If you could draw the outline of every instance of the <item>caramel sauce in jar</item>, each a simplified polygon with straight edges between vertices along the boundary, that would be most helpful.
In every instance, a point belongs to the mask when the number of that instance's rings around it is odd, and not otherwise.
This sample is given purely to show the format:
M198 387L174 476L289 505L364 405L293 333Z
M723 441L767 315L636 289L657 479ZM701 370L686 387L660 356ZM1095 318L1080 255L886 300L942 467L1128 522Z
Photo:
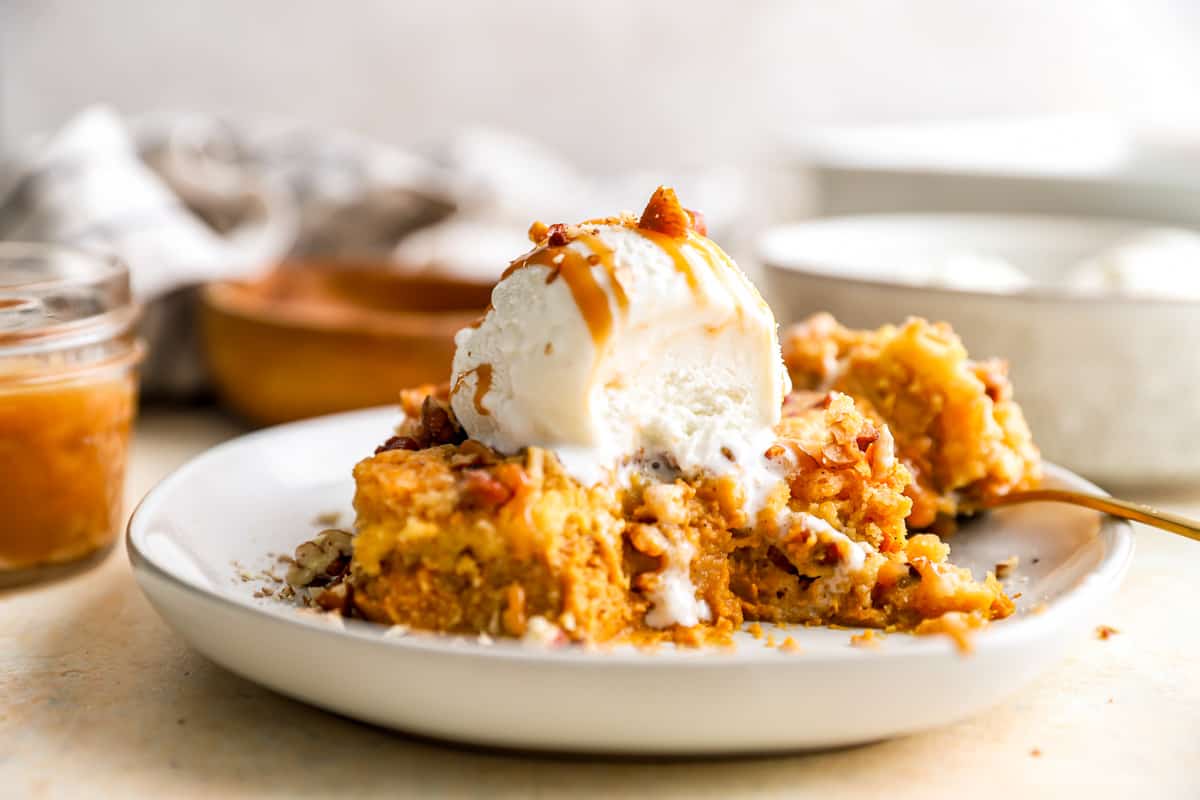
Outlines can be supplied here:
M137 312L130 299L128 277L124 267L88 254L48 246L0 243L0 584L28 582L104 550L116 540L124 515L123 494L127 452L137 405L137 368L143 349L131 331Z

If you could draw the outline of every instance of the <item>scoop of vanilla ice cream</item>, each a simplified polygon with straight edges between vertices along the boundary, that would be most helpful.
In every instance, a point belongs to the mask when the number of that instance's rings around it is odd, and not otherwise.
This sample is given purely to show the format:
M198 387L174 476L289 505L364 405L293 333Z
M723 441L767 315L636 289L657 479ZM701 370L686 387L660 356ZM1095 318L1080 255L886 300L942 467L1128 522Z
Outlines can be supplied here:
M782 361L774 317L750 281L710 240L693 231L674 237L640 227L630 220L580 226L575 237L555 248L553 237L519 259L493 290L492 306L477 325L458 332L453 367L452 408L469 435L506 454L531 445L553 450L569 473L590 485L628 465L664 462L687 473L699 471L740 476L747 490L747 503L779 481L763 459L791 382Z
M1200 299L1200 234L1180 229L1163 228L1149 230L1118 243L1107 250L1077 265L1068 275L1065 284L1072 289L1092 294L1110 294L1163 299L1193 300Z

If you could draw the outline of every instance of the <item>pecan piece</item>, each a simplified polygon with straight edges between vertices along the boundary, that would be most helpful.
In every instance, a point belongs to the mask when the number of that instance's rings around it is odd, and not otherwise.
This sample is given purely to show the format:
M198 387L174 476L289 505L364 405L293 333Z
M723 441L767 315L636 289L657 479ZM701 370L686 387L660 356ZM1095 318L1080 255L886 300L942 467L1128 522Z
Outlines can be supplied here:
M835 442L831 442L824 445L821 451L821 455L825 466L836 467L845 467L855 463L857 459L855 455L847 445Z
M880 433L873 425L867 424L857 434L855 440L857 445L861 451L865 453L871 445L880 438Z
M351 534L342 530L330 529L321 532L313 539L303 543L296 548L293 562L289 568L286 578L287 583L294 587L308 586L317 580L320 575L323 581L339 573L338 561L343 562L339 572L344 572L346 564L353 551L353 542Z
M464 505L471 508L479 508L490 509L499 507L513 498L514 491L497 479L489 471L482 469L469 469L464 471Z
M654 231L673 238L685 238L692 225L692 218L680 203L674 190L669 187L660 186L651 197L638 223L638 227L645 230Z
M453 415L449 403L449 390L448 385L440 387L426 386L419 395L417 390L402 392L401 402L405 417L396 433L375 450L376 454L396 449L419 450L442 444L456 444L466 440L466 434Z
M577 227L568 225L561 223L557 223L549 226L547 230L547 244L551 247L562 247L569 243L578 233Z
M405 450L417 450L424 449L418 440L408 436L403 436L397 435L391 437L375 449L374 453L377 455L387 451L400 449Z
M461 442L466 438L465 433L461 427L453 417L447 402L428 395L422 405L420 422L423 430L427 432L429 446L443 444L452 444Z
M315 604L324 610L343 614L347 612L349 604L349 594L347 584L339 583L322 590L314 599Z

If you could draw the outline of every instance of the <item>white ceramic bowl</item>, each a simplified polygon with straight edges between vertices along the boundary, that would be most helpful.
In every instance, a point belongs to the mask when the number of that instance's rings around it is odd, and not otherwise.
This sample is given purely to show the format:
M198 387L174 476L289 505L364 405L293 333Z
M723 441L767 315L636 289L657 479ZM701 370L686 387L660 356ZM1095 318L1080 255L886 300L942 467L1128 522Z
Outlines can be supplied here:
M1131 129L1102 116L1076 115L1049 117L984 119L807 129L789 142L798 167L795 179L811 190L810 209L825 215L938 211L1082 215L1153 220L1163 224L1200 225L1200 189L1195 178L1195 149L1168 130Z
M1102 483L1121 487L1174 486L1200 478L1200 450L1190 438L1200 427L1200 346L1200 302L1084 297L1052 285L1079 260L1153 226L1143 223L1049 216L914 214L822 218L774 229L761 241L759 254L765 268L768 299L783 324L826 309L849 327L874 327L914 315L951 323L977 358L996 356L1008 359L1018 399L1047 458ZM895 274L910 264L954 252L972 252L1004 258L1046 286L1008 294L925 286L871 276Z

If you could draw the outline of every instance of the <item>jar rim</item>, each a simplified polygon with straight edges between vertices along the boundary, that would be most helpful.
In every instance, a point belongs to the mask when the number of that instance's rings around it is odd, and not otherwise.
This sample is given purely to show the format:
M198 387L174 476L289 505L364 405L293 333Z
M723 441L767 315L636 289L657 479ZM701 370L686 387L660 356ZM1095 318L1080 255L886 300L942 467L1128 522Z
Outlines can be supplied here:
M0 357L28 355L85 346L113 339L127 333L137 321L139 309L132 299L128 269L123 262L113 255L52 243L0 241Z
M128 268L117 256L66 244L17 240L2 240L0 244L0 265L10 259L21 257L45 257L55 255L67 255L77 259L82 263L87 262L92 269L91 279L125 278L128 282ZM66 278L51 279L33 282L15 283L5 283L0 271L0 292L18 290L37 289L59 285L71 285L77 282Z

